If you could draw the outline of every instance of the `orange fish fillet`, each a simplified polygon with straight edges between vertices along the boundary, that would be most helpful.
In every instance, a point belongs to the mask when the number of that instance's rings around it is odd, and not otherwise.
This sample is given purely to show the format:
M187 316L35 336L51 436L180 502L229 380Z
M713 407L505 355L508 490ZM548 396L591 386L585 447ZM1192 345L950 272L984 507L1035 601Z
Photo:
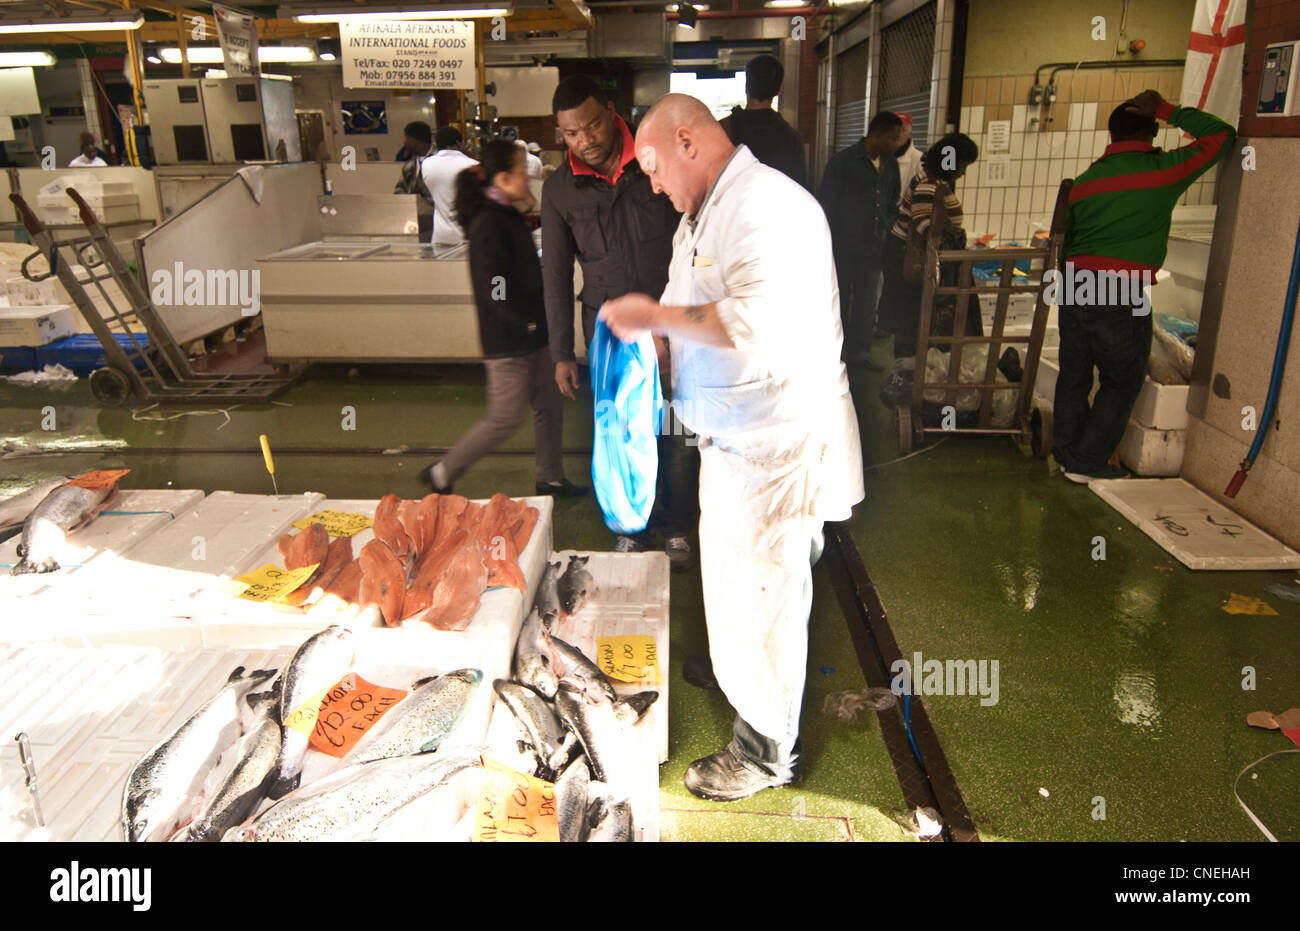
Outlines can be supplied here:
M315 564L319 565L324 562L330 545L329 537L323 525L314 522L300 532L288 534L280 538L278 546L287 570L292 570Z
M522 553L530 540L534 529L539 518L539 512L537 508L529 506L525 508L522 514L511 527L511 532L514 542L516 553Z
M423 619L437 629L456 631L463 630L469 625L477 610L487 582L487 569L484 563L481 550L475 538L469 536L462 545L455 549L444 572L433 589L430 609Z
M403 611L403 620L413 617L428 608L432 602L434 589L444 574L451 557L465 544L469 537L464 531L457 531L436 549L429 550L418 565L416 576L407 591Z
M411 541L399 517L399 510L403 500L392 494L388 494L381 498L376 508L373 525L374 537L388 546L391 552L400 559L409 556L412 551Z
M401 619L406 583L406 571L401 561L386 544L378 540L371 540L362 550L360 558L361 572L358 603L364 606L372 604L378 605L386 625L395 627Z

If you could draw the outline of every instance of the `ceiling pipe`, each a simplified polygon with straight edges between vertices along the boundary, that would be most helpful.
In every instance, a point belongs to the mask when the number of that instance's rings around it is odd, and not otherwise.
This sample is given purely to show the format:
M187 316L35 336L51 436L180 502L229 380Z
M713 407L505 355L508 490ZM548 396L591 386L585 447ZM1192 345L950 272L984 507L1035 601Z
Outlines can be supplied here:
M716 11L705 11L697 14L700 20L711 19L723 20L728 19L772 18L788 18L795 15L810 16L823 15L830 11L811 6L807 7L757 10ZM665 18L671 21L679 20L678 14L674 13L666 13ZM594 7L598 11L600 6Z

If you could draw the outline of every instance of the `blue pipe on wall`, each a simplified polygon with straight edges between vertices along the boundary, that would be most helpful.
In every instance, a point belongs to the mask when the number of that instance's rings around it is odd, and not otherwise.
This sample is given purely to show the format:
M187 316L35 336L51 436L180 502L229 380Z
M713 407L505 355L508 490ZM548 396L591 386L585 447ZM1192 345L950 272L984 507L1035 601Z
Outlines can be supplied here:
M1261 450L1267 434L1271 427L1285 367L1297 298L1297 293L1300 288L1300 229L1298 229L1294 249L1289 281L1268 392L1263 413L1258 425L1255 437L1246 457L1229 483L1224 493L1227 498L1234 498L1242 486L1250 469Z

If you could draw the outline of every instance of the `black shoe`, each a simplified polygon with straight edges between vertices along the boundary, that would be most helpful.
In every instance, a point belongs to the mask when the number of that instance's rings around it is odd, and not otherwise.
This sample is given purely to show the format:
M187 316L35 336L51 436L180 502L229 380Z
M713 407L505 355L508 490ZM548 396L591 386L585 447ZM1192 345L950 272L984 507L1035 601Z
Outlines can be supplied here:
M693 565L691 547L685 535L668 535L665 540L664 549L669 558L671 571L680 573L690 571Z
M689 655L683 664L683 677L688 683L704 689L720 691L720 687L714 675L710 658L706 655Z
M1063 468L1063 476L1074 483L1087 484L1094 480L1115 479L1122 479L1131 478L1132 474L1123 467L1108 464L1095 471L1086 473L1069 471Z
M537 495L547 495L559 498L578 497L584 496L589 493L589 487L572 484L566 478L558 482L545 483L539 482L535 485Z
M797 781L797 776L780 778L764 774L748 765L729 746L714 754L697 760L688 767L683 780L685 787L696 796L713 801L733 801L751 796L764 789L789 785Z
M436 482L433 476L433 467L435 466L431 465L420 471L420 479L422 484L427 488L438 494L453 494L453 486L449 484L440 487Z

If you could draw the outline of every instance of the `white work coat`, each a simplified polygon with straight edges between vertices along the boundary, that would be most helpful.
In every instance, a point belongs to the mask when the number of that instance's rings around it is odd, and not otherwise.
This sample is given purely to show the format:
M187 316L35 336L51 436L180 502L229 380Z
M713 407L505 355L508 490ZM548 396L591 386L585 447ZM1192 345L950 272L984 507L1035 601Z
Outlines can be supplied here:
M900 176L901 189L905 192L911 179L916 176L923 173L921 162L922 154L916 146L910 143L908 148L904 154L897 158Z
M860 440L846 370L840 359L842 333L829 227L819 204L805 189L740 146L718 177L692 221L684 218L676 234L664 305L700 305L716 302L718 315L735 348L723 349L671 338L674 405L683 423L700 436L700 558L711 657L716 678L734 709L752 728L775 743L788 764L797 735L807 653L807 628L812 596L810 552L820 546L822 521L848 519L852 505L864 498Z
M69 162L69 167L108 167L106 162L97 155L87 159L84 155L80 154Z
M454 209L456 178L461 172L478 164L475 160L456 149L442 149L425 158L421 165L424 182L434 201L434 220L432 242L436 245L455 245L466 241L465 234L455 218Z
M824 454L811 447L805 452L820 465L820 482L809 513L823 520L847 520L851 507L864 497L860 439L846 371L840 357L843 338L829 228L820 205L812 195L778 171L760 163L747 147L739 146L697 212L697 225L684 217L675 236L668 284L660 302L670 305L718 304L718 314L736 349L719 349L681 339L671 340L674 399L680 399L682 422L697 434L727 446L757 442L782 446L788 454L805 443L825 446Z

